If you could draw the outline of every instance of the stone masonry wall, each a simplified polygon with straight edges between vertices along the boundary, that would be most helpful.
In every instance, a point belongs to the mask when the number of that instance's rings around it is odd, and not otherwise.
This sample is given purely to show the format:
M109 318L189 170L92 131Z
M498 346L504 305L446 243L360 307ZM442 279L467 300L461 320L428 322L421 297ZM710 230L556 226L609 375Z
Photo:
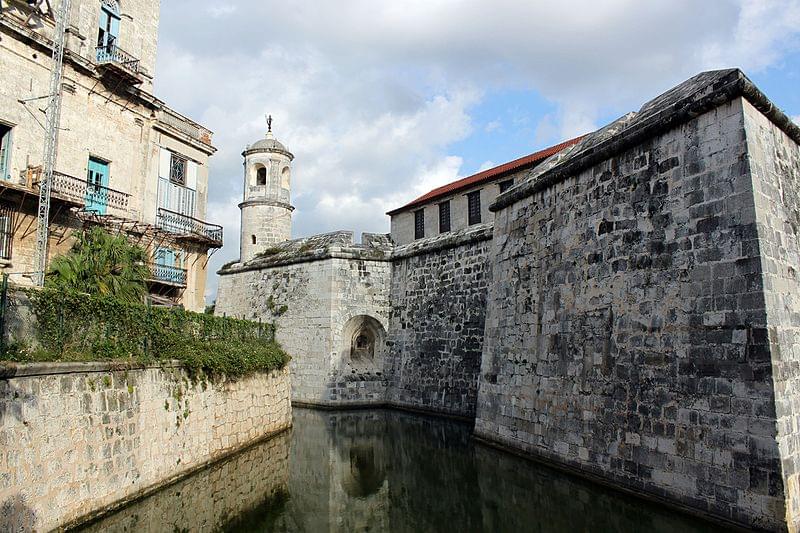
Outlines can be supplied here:
M777 418L777 434L787 509L786 518L792 531L800 531L800 369L800 267L800 147L753 106L745 101L744 110L749 162L755 193L756 219L767 316L767 331L762 333L762 340L769 343L775 394L775 408L769 414ZM777 488L780 484L763 472L756 478L757 482Z
M113 372L108 365L91 364L40 364L5 368L0 384L0 530L49 530L153 488L270 434L284 430L291 425L288 370L253 375L236 381L193 383L181 368L150 368Z
M351 319L367 316L379 323L385 342L389 311L388 301L390 268L388 254L382 251L388 239L384 236L364 234L361 245L354 245L352 232L337 232L276 244L272 254L244 264L239 263L221 271L215 314L273 322L277 325L277 340L292 357L292 400L304 404L329 405L383 403L385 395L384 346L377 346L374 361L367 365L354 366L350 364L350 338L346 338L345 329Z
M619 151L609 158L533 192L496 212L492 272L475 434L641 492L665 498L700 511L765 528L781 528L784 520L783 484L773 404L773 377L754 201L745 134L744 100L740 97ZM657 98L646 112L668 105L675 92ZM775 369L778 388L782 368Z
M388 350L389 391L386 398L390 404L469 417L474 417L483 340L487 285L491 275L489 253L491 246L491 226L482 225L396 249L392 265L391 304Z

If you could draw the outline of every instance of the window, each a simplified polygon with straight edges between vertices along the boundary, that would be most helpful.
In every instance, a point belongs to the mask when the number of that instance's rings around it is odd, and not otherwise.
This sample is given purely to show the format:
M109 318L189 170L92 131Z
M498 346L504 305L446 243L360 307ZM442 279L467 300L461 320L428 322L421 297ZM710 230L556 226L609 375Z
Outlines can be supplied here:
M424 238L424 209L421 209L414 212L415 224L415 239L419 239Z
M116 42L119 35L120 15L119 4L114 0L101 0L101 6L99 24L99 28L97 44L97 48L110 53L116 45Z
M267 183L267 171L265 167L259 165L256 172L256 185L261 186L265 186Z
M468 200L468 221L469 225L477 224L481 222L481 210L480 191L470 192L467 196Z
M251 235L252 244L254 245L257 244L257 239L255 235Z
M0 258L7 260L11 259L13 236L13 213L10 206L2 204L0 204Z
M90 157L87 166L87 182L85 198L85 207L87 211L91 211L100 214L106 214L106 210L108 202L109 163L100 159L94 157Z
M6 180L10 179L11 170L10 166L11 150L11 141L12 129L10 127L0 123L0 180Z
M439 232L442 233L449 232L451 228L450 215L450 201L446 201L439 204Z
M172 183L184 186L186 185L187 163L188 163L187 159L177 154L173 153L172 152L170 162L170 174L169 178Z
M514 179L510 179L499 183L500 193L503 193L514 185Z

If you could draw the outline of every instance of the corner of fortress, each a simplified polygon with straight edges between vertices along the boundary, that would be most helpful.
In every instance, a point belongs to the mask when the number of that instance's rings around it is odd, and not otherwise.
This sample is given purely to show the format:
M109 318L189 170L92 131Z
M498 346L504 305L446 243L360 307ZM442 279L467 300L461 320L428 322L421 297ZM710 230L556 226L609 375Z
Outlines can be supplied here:
M701 73L599 130L435 190L390 213L391 236L367 236L356 246L350 233L342 232L274 244L253 259L221 269L217 313L276 321L281 341L292 355L293 401L332 406L383 405L447 414L473 420L479 439L521 452L598 481L688 510L752 528L800 530L800 128L768 100L739 69L733 69Z

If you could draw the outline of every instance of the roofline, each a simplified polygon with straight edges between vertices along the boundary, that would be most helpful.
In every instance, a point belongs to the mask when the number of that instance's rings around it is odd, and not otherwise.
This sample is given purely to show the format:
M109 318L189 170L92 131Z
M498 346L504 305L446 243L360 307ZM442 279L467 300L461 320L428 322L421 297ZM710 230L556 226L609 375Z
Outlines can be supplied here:
M536 165L558 152L579 142L586 135L582 135L562 142L549 147L466 177L462 178L441 186L430 191L403 206L385 213L390 217L400 213L477 186L487 182ZM463 184L452 187L462 181Z
M800 127L773 103L769 99L740 69L733 69L709 89L708 85L702 86L676 103L647 118L647 120L624 129L619 133L595 145L588 146L574 156L546 171L537 177L501 194L489 208L493 212L499 211L581 172L587 168L600 163L648 139L672 129L733 100L740 97L744 98L763 114L796 143L800 144Z

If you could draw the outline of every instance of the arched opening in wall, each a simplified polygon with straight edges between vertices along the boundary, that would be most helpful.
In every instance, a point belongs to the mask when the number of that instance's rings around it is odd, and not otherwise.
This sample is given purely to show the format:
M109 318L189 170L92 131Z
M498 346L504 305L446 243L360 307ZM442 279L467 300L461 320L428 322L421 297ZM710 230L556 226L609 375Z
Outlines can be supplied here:
M262 165L256 165L256 186L266 186L267 182L267 168Z
M257 239L255 235L251 235L252 243L254 246L257 242Z
M382 324L376 318L366 315L358 315L348 320L343 327L342 336L343 347L342 352L342 362L354 372L369 372L380 373L383 368L383 358L386 339L386 332Z
M290 174L291 172L289 166L284 166L281 172L281 176L280 180L281 188L288 191L290 187Z

